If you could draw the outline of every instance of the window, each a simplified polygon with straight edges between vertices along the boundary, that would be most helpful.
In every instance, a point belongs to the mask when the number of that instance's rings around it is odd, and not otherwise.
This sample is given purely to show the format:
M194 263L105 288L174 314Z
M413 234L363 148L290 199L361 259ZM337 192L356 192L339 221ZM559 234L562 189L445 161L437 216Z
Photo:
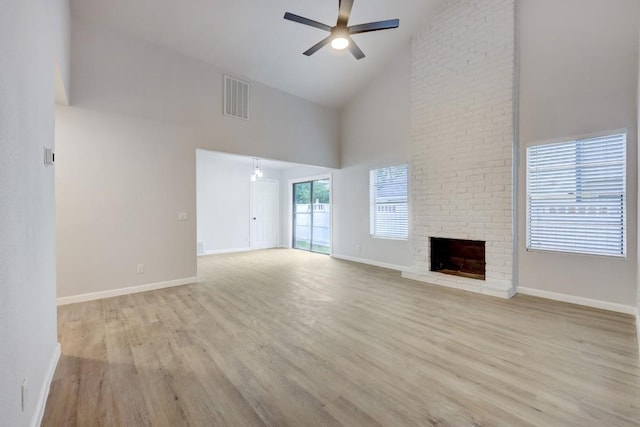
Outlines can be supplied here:
M622 133L603 137L527 147L527 248L566 252L624 257L626 253L625 195L626 165L626 134Z
M408 165L394 166L371 170L370 175L370 236L382 238L408 239Z

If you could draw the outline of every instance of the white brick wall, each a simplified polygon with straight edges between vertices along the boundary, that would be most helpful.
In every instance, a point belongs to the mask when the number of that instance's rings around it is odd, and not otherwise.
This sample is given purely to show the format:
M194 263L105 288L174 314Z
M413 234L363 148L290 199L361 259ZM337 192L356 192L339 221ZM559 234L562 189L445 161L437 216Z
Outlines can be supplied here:
M507 290L512 288L513 235L512 224L513 206L512 193L514 50L514 0L453 0L413 39L412 88L411 197L412 274L437 283L471 289ZM429 272L429 237L457 238L486 241L487 279L485 283Z

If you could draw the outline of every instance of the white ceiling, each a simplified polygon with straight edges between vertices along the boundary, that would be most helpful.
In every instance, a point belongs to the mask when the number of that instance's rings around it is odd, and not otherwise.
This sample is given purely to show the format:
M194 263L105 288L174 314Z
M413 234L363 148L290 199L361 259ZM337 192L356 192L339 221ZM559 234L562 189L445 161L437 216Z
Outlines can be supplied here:
M301 53L328 35L325 31L284 20L284 12L290 12L333 26L337 18L338 0L82 0L71 0L73 18L97 23L210 63L226 71L322 104L333 106L341 106L376 75L376 71L394 59L395 52L408 44L412 34L429 19L438 4L446 0L355 0L349 25L396 18L400 18L400 28L356 35L354 39L367 56L357 62L348 51L336 51L327 46L309 58Z

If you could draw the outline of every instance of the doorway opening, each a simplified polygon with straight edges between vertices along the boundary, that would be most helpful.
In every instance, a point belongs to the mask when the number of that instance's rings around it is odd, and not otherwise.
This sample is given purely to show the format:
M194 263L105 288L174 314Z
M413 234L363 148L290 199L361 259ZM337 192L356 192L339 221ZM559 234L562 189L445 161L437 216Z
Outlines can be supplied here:
M312 180L293 183L293 207L292 248L300 249L323 254L330 254L331 238L330 178Z

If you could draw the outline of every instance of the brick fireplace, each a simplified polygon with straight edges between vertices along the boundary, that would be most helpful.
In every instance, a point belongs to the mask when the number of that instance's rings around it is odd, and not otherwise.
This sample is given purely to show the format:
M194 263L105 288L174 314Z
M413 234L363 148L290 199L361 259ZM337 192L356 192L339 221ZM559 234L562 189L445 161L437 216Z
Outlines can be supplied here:
M411 265L403 276L432 283L503 297L513 296L513 262L514 174L513 170L515 23L514 0L454 0L447 3L431 23L414 37L412 47L410 177L411 199ZM452 271L432 271L430 254L437 239L454 239L484 242L485 269L484 280L466 276L446 274Z

